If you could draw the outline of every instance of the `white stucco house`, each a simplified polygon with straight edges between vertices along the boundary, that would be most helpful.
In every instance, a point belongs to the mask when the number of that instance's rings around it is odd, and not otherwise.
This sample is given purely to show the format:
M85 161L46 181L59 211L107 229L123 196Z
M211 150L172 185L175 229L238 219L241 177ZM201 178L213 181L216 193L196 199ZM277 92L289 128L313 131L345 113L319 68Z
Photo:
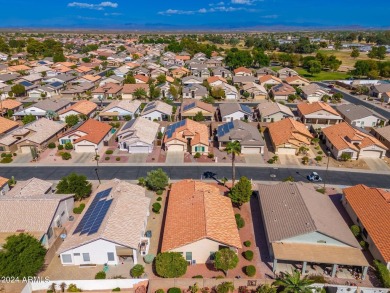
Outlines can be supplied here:
M170 120L172 113L173 107L170 105L161 101L152 101L147 104L143 109L140 115L143 118L153 121L170 121Z
M144 237L149 211L150 200L146 195L145 189L137 185L115 179L101 185L93 196L58 250L62 265L66 266L75 265L79 266L96 265L118 265L122 258L131 257L135 265L138 263L138 258L148 253L149 245L149 238Z
M120 150L127 151L130 153L150 153L153 151L154 141L157 135L159 127L158 123L146 119L139 117L126 122L117 134L118 142L118 146Z

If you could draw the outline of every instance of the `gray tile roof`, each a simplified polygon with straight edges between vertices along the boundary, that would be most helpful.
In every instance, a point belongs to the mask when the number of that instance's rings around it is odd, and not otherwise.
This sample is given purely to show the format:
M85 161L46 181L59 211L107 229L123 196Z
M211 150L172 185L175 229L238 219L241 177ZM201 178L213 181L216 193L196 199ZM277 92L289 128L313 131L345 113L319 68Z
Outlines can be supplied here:
M282 105L282 104L269 101L262 101L258 106L258 110L262 118L265 117L281 112L289 116L290 117L294 117L294 115L290 108L288 106Z
M313 186L300 182L296 183L290 182L285 182L273 185L258 184L260 206L263 216L266 233L270 242L281 241L297 236L315 232L320 233L353 247L360 248L359 244L353 235L329 197L314 190Z
M244 112L250 115L251 113L252 112L247 112L242 109L240 104L238 103L224 103L219 105L219 109L222 117L232 114L239 111L242 112ZM245 107L244 109L246 109Z
M368 117L373 115L377 117L385 120L385 118L384 118L378 114L377 114L365 107L361 105L349 104L345 104L337 107L336 108L337 111L342 115L351 121Z
M265 143L259 132L259 130L254 126L242 121L238 120L233 121L228 123L233 123L233 128L229 129L223 136L218 137L218 141L223 142L228 142L238 140L242 146L264 146ZM224 125L218 127L217 132L218 134L218 129Z

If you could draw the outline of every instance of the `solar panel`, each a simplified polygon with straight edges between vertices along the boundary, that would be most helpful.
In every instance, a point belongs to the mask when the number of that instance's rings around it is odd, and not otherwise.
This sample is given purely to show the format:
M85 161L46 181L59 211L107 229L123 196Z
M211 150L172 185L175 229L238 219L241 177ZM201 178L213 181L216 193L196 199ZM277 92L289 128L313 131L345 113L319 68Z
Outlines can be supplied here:
M234 128L234 124L231 120L231 122L226 123L222 125L217 128L217 136L220 137L221 137L230 132L230 130Z
M193 108L195 106L195 102L192 103L184 106L183 110L186 111L189 109Z
M63 85L63 83L56 81L58 82L54 82L49 85L56 87Z
M92 226L89 231L88 234L89 235L96 233L99 229L104 219L107 212L108 211L113 200L111 199L112 200L105 201L103 206L99 212L99 213L95 219Z
M23 82L18 83L26 87L28 87L32 85L32 83L25 81L21 81Z
M154 108L155 108L155 104L153 102L152 104L148 104L144 110L143 111L145 112L150 110Z
M109 189L104 190L98 193L97 193L95 198L101 199L102 198L107 197L110 193L112 189L113 188L109 188Z
M251 113L251 109L246 105L241 104L240 106L241 106L242 111L246 112L247 113Z

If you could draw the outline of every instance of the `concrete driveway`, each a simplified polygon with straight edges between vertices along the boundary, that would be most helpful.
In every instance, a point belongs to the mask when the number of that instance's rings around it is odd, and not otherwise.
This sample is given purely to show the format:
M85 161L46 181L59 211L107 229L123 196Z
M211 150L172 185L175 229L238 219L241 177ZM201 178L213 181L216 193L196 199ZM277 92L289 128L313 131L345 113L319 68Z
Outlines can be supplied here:
M377 171L389 171L390 169L388 165L381 159L375 158L365 158L364 160L370 169L370 170Z
M264 160L261 154L246 154L244 155L245 161L245 163L250 164L264 164Z
M281 165L300 165L299 158L295 155L278 155Z
M24 154L20 153L19 154L18 152L16 157L12 157L13 161L13 163L30 163L32 161L32 157L31 153Z
M166 157L166 163L173 164L179 164L184 162L184 152L178 151L168 151Z
M72 152L73 162L76 163L89 163L94 162L95 154L93 153L80 153Z
M131 154L127 157L129 157L128 162L131 163L145 163L148 156L148 153L137 153L135 154Z

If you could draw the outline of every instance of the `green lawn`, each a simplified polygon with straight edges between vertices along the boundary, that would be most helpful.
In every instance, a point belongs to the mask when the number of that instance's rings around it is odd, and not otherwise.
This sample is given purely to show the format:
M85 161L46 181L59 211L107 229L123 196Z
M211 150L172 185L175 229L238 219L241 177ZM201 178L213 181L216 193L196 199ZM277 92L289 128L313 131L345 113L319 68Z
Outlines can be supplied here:
M299 75L313 81L332 80L341 80L346 79L351 76L344 72L336 72L326 71L322 71L318 74L314 75L312 75L302 68L294 68L295 71L297 71Z

